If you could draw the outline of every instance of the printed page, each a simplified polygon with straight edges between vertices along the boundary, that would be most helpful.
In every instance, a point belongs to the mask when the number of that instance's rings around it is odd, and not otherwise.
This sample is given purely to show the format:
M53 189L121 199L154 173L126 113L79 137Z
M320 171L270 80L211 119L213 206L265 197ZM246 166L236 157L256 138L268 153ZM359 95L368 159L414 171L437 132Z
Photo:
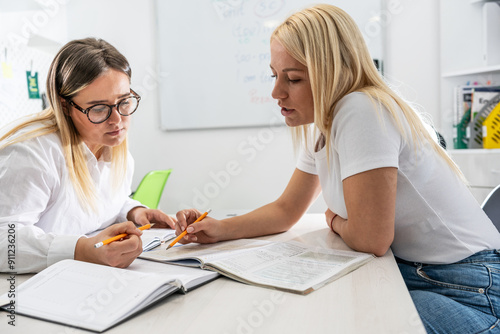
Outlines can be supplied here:
M171 262L188 259L197 259L203 263L206 263L221 258L225 257L236 252L246 251L264 246L270 244L269 241L246 239L239 239L237 240L227 241L211 244L188 244L186 245L178 244L167 251L166 246L163 246L159 249L143 253L139 257L141 258L164 262Z
M373 258L373 255L359 252L334 250L306 246L297 242L291 241L289 242L271 244L261 248L216 260L210 262L209 267L213 267L232 277L248 283L275 287L294 292L307 293L357 268Z
M308 293L339 277L357 268L373 258L373 255L359 252L335 250L309 246L293 241L278 243L267 241L247 239L240 239L213 244L190 244L172 248L168 250L162 249L144 253L139 257L157 261L172 262L180 260L194 258L203 262L205 268L215 270L226 276L246 283L269 287L274 287L297 293Z

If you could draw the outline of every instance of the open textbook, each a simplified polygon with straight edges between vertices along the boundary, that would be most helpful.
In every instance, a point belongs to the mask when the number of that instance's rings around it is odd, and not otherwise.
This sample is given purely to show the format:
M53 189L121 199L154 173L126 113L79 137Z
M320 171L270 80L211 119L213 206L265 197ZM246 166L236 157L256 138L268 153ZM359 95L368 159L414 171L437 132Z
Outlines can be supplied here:
M94 331L101 332L123 321L161 299L178 291L184 293L219 276L216 272L205 271L198 269L167 265L137 259L126 269L122 269L73 260L65 260L58 262L35 275L17 287L17 296L15 301L16 313ZM0 297L0 305L4 306L11 303L6 293Z
M191 244L170 248L168 251L164 248L142 253L140 258L186 266L194 266L216 271L232 279L248 284L277 289L300 294L307 294L344 275L356 269L372 259L375 255L359 252L338 250L307 246L295 241L281 242L277 243L268 241L248 239L240 239L212 244Z

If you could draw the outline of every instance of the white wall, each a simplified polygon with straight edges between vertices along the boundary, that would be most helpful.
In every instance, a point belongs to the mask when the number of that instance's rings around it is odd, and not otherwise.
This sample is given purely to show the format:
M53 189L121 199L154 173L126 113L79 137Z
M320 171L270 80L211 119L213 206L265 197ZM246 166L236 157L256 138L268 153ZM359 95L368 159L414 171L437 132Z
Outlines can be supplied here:
M154 0L137 1L133 0L110 0L60 1L66 5L68 26L67 40L91 36L101 37L113 44L129 59L133 70L132 87L141 93L143 97L139 111L133 116L133 124L130 133L130 149L136 161L136 168L133 187L137 186L143 175L154 169L174 168L159 206L166 212L173 213L183 207L195 207L201 210L210 207L215 210L252 209L276 199L284 189L294 169L295 159L289 130L284 127L272 127L166 132L160 130L158 79L160 74L156 70L156 35ZM386 32L385 62L385 73L392 82L398 82L399 90L410 100L418 103L438 121L439 102L439 43L438 0L382 0L385 8L380 19L380 33ZM311 207L310 212L324 212L325 206L321 198ZM192 98L196 98L195 90Z
M0 0L0 62L7 64L10 74L4 73L3 68L0 72L0 128L23 116L42 111L42 98L30 99L27 88L26 71L31 71L37 74L39 93L44 92L47 73L51 62L55 54L67 39L66 34L67 23L66 18L66 9L56 2L50 5L44 6L34 1L16 1Z
M410 102L420 105L420 109L431 116L435 126L439 132L440 125L440 64L439 41L439 1L433 0L383 0L386 11L382 21L386 25L385 58L385 76L401 94ZM447 144L452 147L453 142Z

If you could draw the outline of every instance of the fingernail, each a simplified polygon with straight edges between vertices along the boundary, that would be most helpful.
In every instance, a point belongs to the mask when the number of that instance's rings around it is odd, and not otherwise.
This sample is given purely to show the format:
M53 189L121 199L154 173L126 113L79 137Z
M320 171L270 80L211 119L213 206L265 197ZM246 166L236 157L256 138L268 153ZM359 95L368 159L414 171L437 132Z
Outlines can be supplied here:
M187 230L188 233L190 233L194 231L194 228L192 227L188 227Z

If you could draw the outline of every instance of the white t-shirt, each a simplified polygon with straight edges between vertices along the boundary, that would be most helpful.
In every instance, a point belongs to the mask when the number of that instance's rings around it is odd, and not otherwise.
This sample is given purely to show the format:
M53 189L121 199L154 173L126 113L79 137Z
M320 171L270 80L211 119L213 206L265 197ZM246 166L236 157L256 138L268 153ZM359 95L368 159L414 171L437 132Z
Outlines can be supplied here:
M139 202L129 198L133 169L133 158L129 155L126 178L118 190L112 188L110 184L111 173L110 150L105 150L98 161L88 148L86 153L88 166L96 189L98 211L89 213L84 210L77 196L69 176L58 134L52 133L8 146L0 151L0 272L37 272L62 259L74 258L74 252L77 240L83 235L108 226L117 222L127 221L126 216L131 209L137 206L143 206ZM15 254L8 253L8 244L16 244ZM14 260L13 266L9 266L8 257ZM16 229L8 229L14 224Z
M325 146L318 152L314 152L314 143L302 152L296 167L305 172L318 175L321 185L324 198L328 208L343 218L348 219L343 193L343 180L350 176L366 171L383 167L398 167L397 191L394 240L391 246L394 255L405 260L432 264L451 263L465 258L481 250L500 248L500 234L469 191L447 164L432 148L426 141L416 150L404 140L389 112L385 110L378 112L368 96L358 91L344 97L337 105L332 128L332 141L329 166ZM408 124L402 116L402 112L398 109L406 132L411 142Z

